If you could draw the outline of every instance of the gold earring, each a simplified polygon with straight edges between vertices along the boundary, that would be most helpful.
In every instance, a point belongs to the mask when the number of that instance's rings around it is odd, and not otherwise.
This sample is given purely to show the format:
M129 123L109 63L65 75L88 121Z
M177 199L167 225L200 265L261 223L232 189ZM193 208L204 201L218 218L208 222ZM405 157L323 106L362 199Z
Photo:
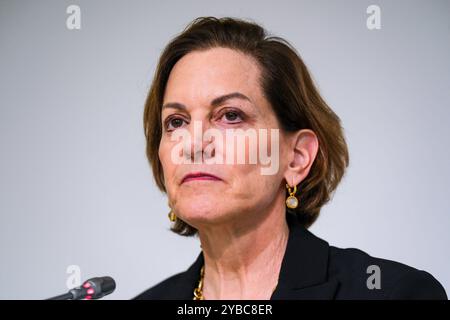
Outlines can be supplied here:
M173 211L171 210L168 215L170 221L172 222L176 221L177 218Z
M288 208L295 209L298 205L298 200L295 194L297 191L297 187L298 186L294 185L294 189L292 192L290 187L287 183L286 185L286 189L287 188L290 195L287 197L286 201L286 205Z

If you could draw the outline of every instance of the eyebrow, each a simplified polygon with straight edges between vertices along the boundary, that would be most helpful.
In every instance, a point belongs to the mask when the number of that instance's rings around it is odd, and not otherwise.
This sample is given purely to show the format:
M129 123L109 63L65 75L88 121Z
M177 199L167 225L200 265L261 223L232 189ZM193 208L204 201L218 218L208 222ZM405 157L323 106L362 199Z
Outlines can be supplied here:
M249 98L245 95L239 92L235 92L227 94L215 98L211 101L210 105L214 107L215 107L219 106L223 104L228 100L235 98L246 100L250 102L252 102L250 98ZM170 102L172 103L167 103L163 105L162 110L168 108L172 108L185 111L187 107L183 104L176 102Z

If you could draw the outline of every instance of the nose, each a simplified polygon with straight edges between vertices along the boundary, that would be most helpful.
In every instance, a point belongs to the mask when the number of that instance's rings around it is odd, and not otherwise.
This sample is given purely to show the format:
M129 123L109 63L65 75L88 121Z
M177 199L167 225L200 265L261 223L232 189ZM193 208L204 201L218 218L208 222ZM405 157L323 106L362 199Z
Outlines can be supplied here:
M212 146L210 140L203 140L204 132L208 129L205 125L203 121L199 120L193 120L189 128L189 134L190 138L185 141L183 148L183 154L184 158L192 163L203 163L204 158L209 157L214 157L215 153L215 148L213 144ZM208 150L205 154L205 150L208 145L211 145Z

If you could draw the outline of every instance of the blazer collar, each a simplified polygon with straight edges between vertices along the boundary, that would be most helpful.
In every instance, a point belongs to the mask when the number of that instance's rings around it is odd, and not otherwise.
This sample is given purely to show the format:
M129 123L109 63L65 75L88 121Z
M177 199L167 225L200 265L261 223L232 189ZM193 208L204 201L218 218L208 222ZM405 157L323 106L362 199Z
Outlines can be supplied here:
M286 217L289 228L289 235L285 253L282 261L277 288L271 296L271 300L308 299L332 299L336 292L338 284L336 280L328 281L327 277L329 246L327 242L317 237L305 228L299 221L295 215L287 213ZM199 279L200 270L204 263L203 252L200 252L196 260L184 273L184 280L179 289L178 294L183 293L184 299L192 299L193 295L193 291L197 284Z

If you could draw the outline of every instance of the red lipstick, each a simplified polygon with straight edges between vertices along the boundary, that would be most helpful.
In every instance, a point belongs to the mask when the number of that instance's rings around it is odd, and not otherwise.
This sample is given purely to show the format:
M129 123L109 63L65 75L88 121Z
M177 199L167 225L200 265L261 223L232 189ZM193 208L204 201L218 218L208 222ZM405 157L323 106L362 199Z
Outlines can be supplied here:
M209 180L218 181L222 180L218 177L212 174L203 172L191 172L193 173L186 174L183 179L181 183L184 183L189 181L202 180Z

